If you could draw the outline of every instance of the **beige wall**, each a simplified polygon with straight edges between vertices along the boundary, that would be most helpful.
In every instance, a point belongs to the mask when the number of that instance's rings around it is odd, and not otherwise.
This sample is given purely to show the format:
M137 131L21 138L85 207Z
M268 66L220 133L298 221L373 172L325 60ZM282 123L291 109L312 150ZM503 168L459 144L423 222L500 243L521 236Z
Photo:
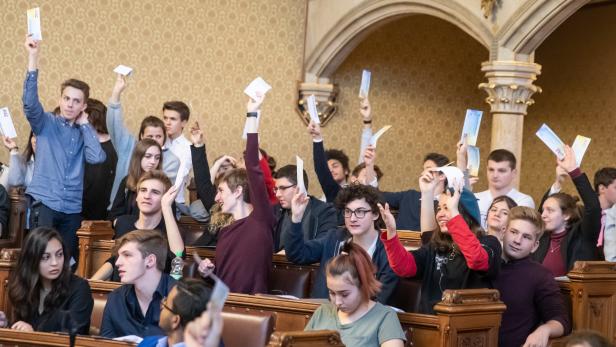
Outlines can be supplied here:
M525 123L525 134L523 154L524 164L522 179L523 188L539 199L554 179L555 156L533 135L544 121L559 135L564 142L571 144L578 133L590 137L592 141L582 163L582 169L587 172L592 183L594 171L604 166L616 166L616 82L616 47L614 43L614 32L616 32L616 5L583 8L566 21L540 46L536 53L536 61L543 66L542 74L536 83L543 88L543 93L535 96L536 104L530 107ZM572 191L570 185L567 190Z

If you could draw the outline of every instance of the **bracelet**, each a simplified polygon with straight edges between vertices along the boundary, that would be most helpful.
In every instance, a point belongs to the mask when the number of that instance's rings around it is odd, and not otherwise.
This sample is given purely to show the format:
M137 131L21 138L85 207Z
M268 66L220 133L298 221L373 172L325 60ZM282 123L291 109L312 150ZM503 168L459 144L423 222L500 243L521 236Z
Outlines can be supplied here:
M363 120L363 124L372 124L372 120Z
M258 117L258 112L247 112L246 117Z

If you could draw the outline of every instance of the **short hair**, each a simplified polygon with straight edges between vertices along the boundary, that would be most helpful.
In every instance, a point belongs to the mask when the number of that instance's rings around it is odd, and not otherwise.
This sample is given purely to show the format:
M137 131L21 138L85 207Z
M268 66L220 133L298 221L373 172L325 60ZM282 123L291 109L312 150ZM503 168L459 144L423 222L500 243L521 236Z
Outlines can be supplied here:
M584 331L579 331L572 334L566 339L566 347L572 347L580 345L584 346L597 347L613 347L614 345L606 338L597 332L589 330L582 330Z
M581 219L581 213L580 208L577 203L580 199L578 198L563 192L559 192L549 196L548 199L553 198L557 200L563 215L567 215L569 218L567 225L569 226Z
M336 160L340 162L343 167L344 171L349 172L350 172L349 163L349 159L347 155L341 150L335 149L330 149L325 152L327 160ZM348 173L347 175L344 176L348 176Z
M178 112L180 116L181 121L188 121L188 120L190 116L190 110L188 106L183 102L179 101L168 101L163 104L163 108L162 109L163 111L168 110L170 110Z
M450 163L450 161L448 157L444 155L439 153L432 152L430 153L429 153L424 156L423 163L424 163L429 160L433 161L438 167L442 167L445 166Z
M221 183L226 182L229 188L233 193L238 187L242 187L243 201L247 203L251 202L249 189L248 184L248 178L246 170L241 168L234 168L236 169L227 170L221 177L217 179L216 186L220 185Z
M168 250L167 240L163 236L160 231L143 229L144 230L135 230L128 233L116 240L112 251L114 255L118 256L119 249L129 242L133 242L137 243L137 247L144 259L146 257L152 253L156 258L156 268L162 272L164 271Z
M367 301L376 296L380 290L382 284L376 279L376 268L367 252L361 246L354 244L350 238L343 246L341 250L342 253L329 260L326 267L326 276L342 276L348 274L354 285L358 287L364 301Z
M512 220L521 220L526 221L532 224L535 228L535 240L539 240L542 236L545 228L545 226L540 213L534 209L524 206L517 206L512 208L509 212L507 226L509 226Z
M613 183L614 180L616 180L616 168L610 167L605 167L597 171L594 176L594 188L596 193L599 193L599 185L602 185L606 187Z
M356 166L353 170L351 174L353 176L358 177L360 173L366 166L365 162L362 162L362 163ZM377 181L379 181L384 175L381 169L376 165L374 165L374 170L376 174ZM368 184L371 182L365 182Z
M152 170L148 172L144 172L139 179L136 186L138 190L141 185L144 181L151 180L157 180L163 184L164 188L164 192L166 192L172 185L171 181L170 180L166 174L161 170Z
M275 179L285 178L295 185L297 184L297 165L287 165L280 168L276 173L274 177ZM303 170L304 185L307 190L309 186L308 176L305 170Z
M164 140L165 142L167 137L166 130L166 129L163 121L159 118L155 116L151 115L149 115L143 119L140 126L139 135L139 140L141 140L144 134L145 129L148 127L161 128L163 131Z
M106 123L106 119L107 107L100 101L96 99L89 99L87 105L86 112L88 115L88 121L97 132L101 134L108 134L108 129Z
M88 84L80 80L74 79L69 79L64 81L61 85L61 95L67 87L71 87L76 89L81 90L84 95L84 103L88 103L89 99L90 88Z
M516 169L517 161L515 156L511 151L504 149L498 149L491 151L486 161L502 162L506 161L509 162L509 165L512 170Z
M161 170L163 158L162 160L163 153L159 143L152 139L148 138L145 138L136 143L136 144L131 155L131 158L129 162L128 175L127 174L126 185L127 189L132 191L136 191L139 180L144 172L141 166L141 162L146 153L149 148L154 147L158 148L160 152L161 158L158 165L156 169Z
M188 278L182 278L175 284L176 294L173 300L171 309L172 309L174 313L180 316L180 324L183 328L190 322L201 315L203 311L205 311L210 300L212 290L202 279Z
M385 204L378 190L372 186L354 183L340 190L335 200L335 205L338 210L344 211L348 203L357 200L365 199L372 212L379 215L379 217L375 222L375 227L380 228L384 226L384 223L380 214L378 204Z

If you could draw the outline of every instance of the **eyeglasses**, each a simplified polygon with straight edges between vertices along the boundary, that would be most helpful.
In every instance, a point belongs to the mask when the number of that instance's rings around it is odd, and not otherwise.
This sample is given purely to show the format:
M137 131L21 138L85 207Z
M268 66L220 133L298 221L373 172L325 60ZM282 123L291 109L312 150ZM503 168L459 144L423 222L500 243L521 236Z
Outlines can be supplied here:
M296 185L297 184L292 184L292 185L276 187L273 188L273 192L276 193L279 191L283 191L292 187L295 187Z
M177 313L166 304L167 298L168 297L163 297L165 298L162 298L160 303L161 311L164 309L162 308L166 309L172 313L177 315Z
M371 210L362 209L350 210L352 209L345 208L344 213L344 217L347 218L351 218L353 214L359 219L361 219L365 217L366 213L371 212Z

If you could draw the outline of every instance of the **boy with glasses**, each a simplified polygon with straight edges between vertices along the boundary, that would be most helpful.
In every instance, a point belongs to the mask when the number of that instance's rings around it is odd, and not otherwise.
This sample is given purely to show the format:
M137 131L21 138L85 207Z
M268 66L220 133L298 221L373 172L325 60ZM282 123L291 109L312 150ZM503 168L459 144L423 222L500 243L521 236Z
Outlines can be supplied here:
M399 279L390 268L383 245L379 238L379 232L378 225L383 224L379 211L378 204L382 203L378 192L375 188L365 185L353 184L341 190L336 199L336 207L344 212L345 228L335 228L326 231L326 235L316 239L305 241L302 232L305 212L310 201L309 197L296 189L291 204L291 229L284 236L284 248L288 259L292 262L298 264L313 264L319 262L319 269L311 290L311 298L328 298L328 292L324 270L329 260L339 254L342 245L346 242L352 242L362 247L370 256L377 270L376 275L377 280L382 283L381 290L376 299L383 304L387 304L393 293Z

